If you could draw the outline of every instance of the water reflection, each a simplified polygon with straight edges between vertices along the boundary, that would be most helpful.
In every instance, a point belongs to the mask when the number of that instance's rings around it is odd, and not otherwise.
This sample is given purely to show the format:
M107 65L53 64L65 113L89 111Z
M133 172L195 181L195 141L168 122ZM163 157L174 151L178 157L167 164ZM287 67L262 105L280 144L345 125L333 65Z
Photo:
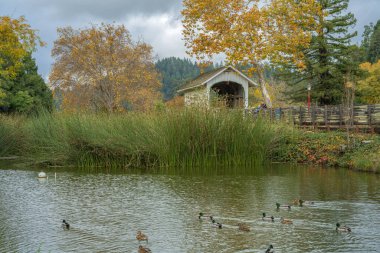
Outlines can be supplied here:
M9 170L0 170L0 252L35 252L40 248L42 252L137 252L139 244L135 237L139 229L149 236L148 247L154 252L264 252L270 243L274 245L276 252L375 252L380 249L380 181L379 176L340 170L292 167L281 165L274 165L268 168L217 168L172 169L143 171L139 170L127 172L113 171L109 174L99 173L98 174L58 169L48 172L49 179L43 181L36 179L37 171ZM297 198L317 201L314 205L302 207L293 207L291 211L283 210L276 211L275 202L288 203ZM200 211L213 214L216 220L224 225L223 229L215 229L208 220L199 221L197 215ZM336 221L352 226L353 234L337 234L334 230ZM262 212L276 216L276 222L266 222L261 220ZM238 231L237 225L240 221L250 225L251 232ZM284 225L278 222L279 217L285 217L293 220L294 225ZM73 229L64 232L60 225L65 218ZM54 172L58 173L54 181Z

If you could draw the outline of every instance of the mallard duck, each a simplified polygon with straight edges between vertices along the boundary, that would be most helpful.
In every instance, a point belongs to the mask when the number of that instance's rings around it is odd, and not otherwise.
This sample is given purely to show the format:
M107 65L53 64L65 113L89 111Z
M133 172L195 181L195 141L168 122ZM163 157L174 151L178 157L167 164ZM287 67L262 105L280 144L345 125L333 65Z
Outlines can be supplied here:
M264 252L267 253L274 253L274 250L273 245L270 245L266 251Z
M148 242L148 237L140 231L138 231L136 237L136 238L140 243L140 241L144 241Z
M302 207L304 202L302 199L296 199L294 200L293 201L293 205L296 205Z
M245 232L250 232L251 230L249 226L247 224L243 223L238 223L238 229Z
M212 225L220 229L222 228L222 224L217 222L213 219L212 220Z
M289 211L291 208L291 206L289 205L281 205L280 203L276 203L276 204L277 209L283 208L287 208Z
M204 219L202 218L213 220L213 216L209 215L205 215L204 213L200 212L198 218L200 219Z
M145 247L144 247L141 245L140 244L138 251L138 253L151 253L152 252L149 248Z
M347 226L342 226L341 228L340 223L337 223L336 226L336 231L341 232L351 232L351 228Z
M274 216L268 217L266 217L266 213L264 211L263 215L262 220L266 221L270 221L274 222Z
M64 219L62 222L62 225L61 225L64 231L65 230L69 230L70 228L69 222L68 224Z
M293 224L293 221L289 219L284 219L282 216L280 220L282 224Z

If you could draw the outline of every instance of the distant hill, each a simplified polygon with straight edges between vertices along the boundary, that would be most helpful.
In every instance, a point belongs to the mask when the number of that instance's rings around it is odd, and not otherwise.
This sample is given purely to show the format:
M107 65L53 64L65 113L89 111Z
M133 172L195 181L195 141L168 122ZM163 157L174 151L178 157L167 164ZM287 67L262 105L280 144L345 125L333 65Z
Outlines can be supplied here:
M200 73L200 69L197 64L197 63L185 58L183 59L175 57L170 57L168 58L164 58L156 62L156 68L161 75L163 86L161 91L166 101L171 99L175 96L178 89L184 84L188 81L197 77ZM209 66L204 72L207 72L219 66L218 64Z

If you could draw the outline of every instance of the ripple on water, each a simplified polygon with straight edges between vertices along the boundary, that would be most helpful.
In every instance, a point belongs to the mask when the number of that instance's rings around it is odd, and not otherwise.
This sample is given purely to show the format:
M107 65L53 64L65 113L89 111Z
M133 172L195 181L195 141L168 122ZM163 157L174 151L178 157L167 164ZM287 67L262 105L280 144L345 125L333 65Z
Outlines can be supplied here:
M320 174L303 170L288 170L284 167L282 171L271 171L269 175L256 175L243 176L225 175L219 176L195 175L125 174L113 175L58 172L57 179L36 180L36 172L30 171L0 170L0 252L36 252L39 246L43 252L137 252L139 244L135 238L137 230L141 230L149 236L148 247L155 252L263 252L271 244L275 245L276 252L377 252L380 247L380 199L375 197L380 193L379 179L363 180L361 176L349 175L350 184L356 186L348 194L345 187L328 186ZM316 201L314 205L276 211L275 202L288 203L299 196ZM207 220L199 221L197 215L200 211L212 213L215 219L224 225L223 229L217 229ZM354 231L350 234L336 233L334 224L338 222L349 225ZM332 171L328 175L329 181L341 182L341 173ZM262 212L266 212L267 216L274 215L277 221L273 223L260 220ZM251 228L250 232L239 231L236 224L240 222L247 223ZM60 227L62 219L66 219L71 225L72 229L64 232ZM293 220L293 226L279 223L279 217L285 217Z

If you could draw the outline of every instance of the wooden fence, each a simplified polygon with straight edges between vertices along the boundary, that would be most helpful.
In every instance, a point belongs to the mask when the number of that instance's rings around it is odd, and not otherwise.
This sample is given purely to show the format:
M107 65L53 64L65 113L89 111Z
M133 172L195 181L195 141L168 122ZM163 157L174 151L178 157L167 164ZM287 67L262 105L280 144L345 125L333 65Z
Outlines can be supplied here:
M267 117L272 121L279 120L285 120L301 127L310 127L316 129L324 129L328 130L333 129L345 129L350 128L358 131L375 132L380 133L380 104L375 105L365 105L355 106L352 108L348 108L341 105L335 106L319 106L303 107L276 108L268 109L249 109L245 112L254 117L261 115Z

